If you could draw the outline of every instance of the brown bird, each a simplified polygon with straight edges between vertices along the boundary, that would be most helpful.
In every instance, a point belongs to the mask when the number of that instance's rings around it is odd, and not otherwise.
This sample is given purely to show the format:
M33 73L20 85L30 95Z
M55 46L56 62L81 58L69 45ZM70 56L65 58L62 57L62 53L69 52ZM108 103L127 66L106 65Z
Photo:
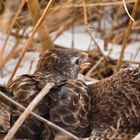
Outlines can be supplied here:
M133 138L139 131L140 133L140 68L126 68L115 74L110 77L100 81L94 84L89 85L88 87L90 91L91 101L91 115L90 119L91 127L93 130L93 134L94 132L93 139L96 134L96 130L98 136L100 133L100 139L101 137L108 140L109 138L104 132L112 127L116 130L117 130L117 134L115 138L113 139L117 139L117 135L121 137L123 133L123 140L129 140ZM111 131L113 137L114 132L113 134ZM111 135L110 134L110 139L111 139Z
M34 73L29 75L22 75L18 77L10 83L9 87L10 91L10 96L15 100L22 104L22 105L27 106L45 85L49 82L53 82L59 85L55 87L55 88L51 90L49 94L38 104L34 111L38 114L48 119L66 129L74 134L78 136L86 136L90 128L88 121L89 120L90 104L90 98L88 95L87 88L84 82L77 80L77 75L82 67L88 65L85 61L87 56L83 53L75 50L67 49L58 49L55 48L45 52L41 55ZM30 139L34 140L42 139L42 132L44 128L42 123L36 119L32 117L28 117L28 118L23 124L16 134L16 138L21 139ZM16 120L19 117L20 113L17 108L13 106L10 121L12 125Z
M101 139L108 140L113 138L113 140L118 139L129 140L136 134L140 131L140 68L136 68L132 69L130 68L122 70L110 77L100 81L97 83L87 86L83 81L77 80L77 75L80 70L80 66L84 66L88 63L84 63L86 56L82 53L72 50L68 49L52 49L42 54L36 68L36 71L31 75L23 75L19 77L12 81L9 88L10 94L15 100L19 102L25 106L27 106L43 87L49 82L53 82L57 84L57 86L51 90L49 94L41 101L34 111L45 118L46 118L64 128L70 132L80 137L88 137L87 139ZM43 139L42 133L44 129L44 125L39 121L32 117L29 117L24 123L17 133L15 138L24 139ZM20 114L19 110L13 107L10 120L13 124ZM4 123L0 124L4 129ZM52 132L56 135L56 130ZM92 133L90 137L89 136L91 132L92 128ZM4 117L2 114L0 118Z

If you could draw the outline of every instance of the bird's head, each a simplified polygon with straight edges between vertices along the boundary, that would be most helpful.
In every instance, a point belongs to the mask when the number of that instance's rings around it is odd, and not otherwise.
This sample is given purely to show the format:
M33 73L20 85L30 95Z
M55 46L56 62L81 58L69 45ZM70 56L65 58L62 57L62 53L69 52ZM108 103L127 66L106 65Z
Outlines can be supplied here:
M77 76L77 75L81 69L82 68L86 67L90 64L87 62L86 63L87 55L87 54L83 52L81 52L71 49L54 48L52 49L45 51L47 52L42 53L39 60L36 68L36 72L41 72L46 73L50 72L56 74L69 77L70 78L76 78Z

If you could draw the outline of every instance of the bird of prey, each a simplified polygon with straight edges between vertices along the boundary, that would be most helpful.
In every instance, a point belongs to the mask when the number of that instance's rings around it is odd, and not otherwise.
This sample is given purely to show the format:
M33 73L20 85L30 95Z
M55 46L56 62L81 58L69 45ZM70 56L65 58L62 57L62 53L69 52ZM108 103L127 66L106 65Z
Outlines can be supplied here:
M31 75L23 75L19 77L12 81L9 87L10 96L25 106L27 106L32 100L39 92L48 82L53 82L57 84L49 93L39 104L34 111L43 117L48 119L72 133L79 137L87 137L87 139L95 140L99 139L106 140L116 140L120 139L125 140L130 140L136 134L140 131L140 68L130 68L124 69L110 77L93 84L87 86L83 81L77 79L77 75L80 70L80 66L85 66L89 63L85 63L86 55L80 52L74 50L66 49L52 49L48 51L43 53L40 58L37 65L35 72ZM32 117L29 117L18 131L15 138L24 139L30 139L34 140L39 139L46 139L42 133L44 129L44 125L39 121ZM7 117L9 121L13 124L20 114L19 109L12 109L11 117ZM0 125L4 129L0 130L2 132L6 131L6 128L9 129L9 123L1 123L5 121L0 121ZM0 114L0 119L4 117ZM56 130L51 133L56 134ZM88 137L90 134L92 130L92 133L90 137ZM2 113L4 114L8 116L7 113ZM5 88L3 91L7 92ZM52 137L47 139L53 139ZM3 125L7 124L7 126Z
M115 74L110 77L100 81L94 84L89 85L88 88L90 89L91 105L90 122L92 130L93 128L93 133L90 138L91 139L98 135L100 138L104 138L104 140L108 140L111 139L114 134L116 134L114 139L120 139L119 136L123 140L131 140L139 131L140 133L140 68L126 68ZM112 128L117 131L115 133L110 129L112 127ZM109 135L107 135L106 131L107 129L107 131ZM108 130L111 130L109 134Z
M88 86L88 93L91 98L91 109L89 121L92 131L90 137L83 139L86 140L132 140L137 133L140 132L140 68L126 68L115 74L110 77L93 84L89 85Z
M88 94L87 87L83 81L77 80L77 76L81 68L89 64L85 61L88 56L83 53L75 50L69 49L61 49L55 48L47 51L42 54L41 55L37 65L34 73L32 74L21 75L12 81L9 86L9 90L5 92L8 95L26 107L41 90L48 82L52 82L59 85L52 89L48 95L42 100L34 110L38 114L48 119L69 131L74 134L80 137L85 136L89 133L90 126L88 122L89 118L90 106L90 97ZM15 137L19 139L29 139L34 140L43 139L42 132L44 129L44 125L39 121L31 116L26 119L26 120L20 128L16 134ZM9 128L9 122L12 126L21 113L16 106L12 106L11 111L4 113L5 117L10 121L4 124L3 117L0 113L0 120L1 118L0 125L0 132L7 132ZM0 110L4 109L1 105Z

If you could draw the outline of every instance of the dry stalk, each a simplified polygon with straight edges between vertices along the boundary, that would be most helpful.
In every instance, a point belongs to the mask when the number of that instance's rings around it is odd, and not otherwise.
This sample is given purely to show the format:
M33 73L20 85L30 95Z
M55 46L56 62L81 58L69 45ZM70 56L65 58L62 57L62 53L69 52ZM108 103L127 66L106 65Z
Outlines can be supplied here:
M121 1L114 1L112 2L98 2L94 3L86 4L87 7L92 7L101 6L105 7L103 6L112 6L123 5L123 2ZM83 7L83 4L76 4L72 5L68 5L64 8L68 8L75 7L79 8ZM125 1L126 4L133 3L136 1L134 0L129 0Z
M95 39L88 27L88 22L87 11L86 4L85 0L82 0L83 4L84 20L85 28L85 29L88 34L91 38L92 40L95 44L97 48L102 55L102 57L103 55L105 59L106 57L103 53Z
M45 18L49 8L50 8L51 3L52 5L53 0L50 0L47 5L44 11L38 21L34 27L31 35L27 41L22 51L16 64L12 72L8 81L8 85L10 83L16 72L18 67L19 67L20 63L26 52L29 48L32 42L34 34L35 34L38 29Z
M84 16L84 24L87 25L88 25L88 19L87 14L86 1L84 0L82 0L83 4L83 8Z
M95 44L97 48L104 58L107 60L107 58L104 54L100 48L100 47L95 39L95 38L91 32L88 26L86 24L85 27L87 33L88 33L92 40Z
M131 140L140 140L140 133L139 133Z
M42 48L44 52L46 49L53 48L54 46L49 35L47 28L47 24L45 23L45 19L40 26L38 30L39 38L40 36L41 43L43 47ZM40 5L38 1L39 0L28 0L27 2L29 9L30 12L33 20L34 24L36 24L41 14L41 10Z
M5 66L7 62L8 61L13 57L18 55L21 49L16 49L18 48L20 43L21 43L21 40L22 38L18 36L16 36L15 44L14 45L7 55L3 60L0 65L0 69L2 70ZM16 29L18 30L14 33L18 34L20 30L21 29ZM22 33L23 35L25 33L26 29L24 29Z
M17 39L14 46L13 47L6 57L5 57L1 63L0 68L1 69L3 69L8 60L10 60L14 55L15 50L17 49L20 43L20 39L18 37Z
M107 35L104 36L105 47L107 47L108 44L110 39L111 39L112 35L112 31L113 33L115 28L115 23L120 20L118 19L121 17L119 17L122 10L122 5L119 5L117 12L115 13L113 18L111 27L109 31L108 30ZM114 39L113 39L112 44L113 46L116 41L115 39Z
M130 34L133 23L133 22L130 18L127 30L125 32L124 38L121 50L119 58L116 69L116 71L119 71L121 66L122 61L124 54L124 53L128 39L129 35ZM134 3L133 10L131 15L134 19L137 10L138 8L139 0L135 0L135 5Z
M70 19L72 18L68 19L67 20L65 23L66 25L59 28L55 33L54 38L53 36L53 41L54 41L66 30L72 25L74 24L74 19Z
M66 134L75 140L79 140L79 138L69 132L55 124L45 119L37 114L33 112L31 112L31 115L35 117L37 119L43 122L53 128L62 132ZM5 94L1 92L0 91L0 96L5 99L10 103L11 103L16 106L21 110L25 110L26 108L22 105L11 98L9 97Z
M6 48L6 45L9 38L11 32L14 26L18 16L19 16L20 13L25 3L25 0L22 0L16 13L15 14L15 15L9 27L8 26L8 31L4 44L2 48L2 53L3 55Z
M137 57L140 52L140 47L139 47L136 52L136 53L133 58L134 59Z
M130 60L123 60L121 61L129 64L139 64L140 66L140 61Z
M85 76L88 77L90 77L90 75L101 63L104 59L104 57L101 57L91 69L87 72Z
M34 60L32 60L31 59L29 68L28 72L30 75L31 72Z
M28 39L29 37L29 35L27 34L20 34L13 32L11 32L11 35L15 37L17 37L23 39Z
M11 140L14 136L17 131L23 123L25 120L30 114L40 101L47 95L51 88L52 88L56 85L53 83L48 83L39 93L32 101L27 107L25 110L16 121L12 127L6 135L3 140Z
M121 0L123 1L123 5L125 10L127 14L134 23L134 20L132 16L130 15L126 5L125 0Z

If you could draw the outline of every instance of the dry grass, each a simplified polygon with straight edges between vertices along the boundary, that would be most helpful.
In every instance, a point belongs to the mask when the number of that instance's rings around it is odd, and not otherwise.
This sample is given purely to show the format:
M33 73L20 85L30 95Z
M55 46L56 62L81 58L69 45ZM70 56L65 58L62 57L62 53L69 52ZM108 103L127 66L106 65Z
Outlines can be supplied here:
M59 0L55 1L51 0L47 3L47 0L40 0L40 4L37 0L36 1L28 0L29 1L22 0L20 4L15 0L11 2L10 0L2 0L0 3L0 32L6 33L6 37L4 41L4 44L0 46L0 72L6 70L6 65L8 61L16 57L18 60L14 68L10 71L11 75L9 79L8 84L12 80L24 56L27 51L36 51L45 50L54 46L51 40L53 41L61 35L65 31L70 28L73 28L73 26L81 24L84 26L86 32L89 36L94 44L98 50L93 49L89 54L92 62L92 67L82 72L88 77L92 77L102 79L113 74L116 70L117 71L126 64L128 65L132 64L136 64L140 65L140 61L130 60L124 60L123 56L125 52L126 45L133 42L140 41L140 8L138 8L138 0L125 0L125 8L123 7L124 1L118 1L104 0L100 1L96 0ZM109 55L104 55L99 46L96 40L96 34L94 37L92 31L96 32L100 38L104 39L104 49L108 49L108 43L117 44L122 44L120 56L117 61L110 58L111 49ZM10 36L14 37L15 41L13 46L8 46L7 43L10 39ZM26 42L25 46L21 49L19 45L24 39ZM29 27L33 27L31 35L27 34ZM34 37L37 31L39 37ZM41 47L34 47L39 43ZM5 53L10 47L10 50L7 54ZM49 37L52 32L53 36ZM4 140L8 139L9 135ZM130 19L133 18L135 22ZM16 133L16 128L13 128L15 131ZM136 55L138 55L139 49ZM27 113L34 114L30 112ZM22 30L22 34L20 33ZM32 44L36 44L32 46Z
M86 1L86 7L83 12L83 5L82 1L78 0L74 1L73 0L69 1L60 1L54 2L52 7L49 9L47 17L46 22L40 25L44 27L39 28L40 32L40 38L37 39L32 37L34 44L40 40L42 48L36 48L39 50L46 48L45 46L51 47L53 45L50 38L48 33L54 33L51 40L54 40L62 34L66 30L75 25L79 24L83 24L83 18L84 20L85 30L89 35L94 44L95 44L99 50L100 48L96 40L96 36L93 36L92 31L99 33L98 36L104 39L104 48L107 49L110 42L114 44L122 44L124 40L123 38L124 32L127 28L127 24L129 20L129 18L123 6L123 1L108 1L104 0L100 2L93 0ZM35 6L35 5L30 5L32 1L28 1L28 5L22 0L21 4L17 3L13 4L15 8L11 9L11 3L7 2L4 2L5 10L1 11L1 22L2 28L0 28L0 32L7 32L7 35L4 44L1 48L1 54L4 54L5 49L8 47L7 43L10 35L16 38L18 41L20 37L20 42L25 39L26 41L29 37L29 36L26 30L28 30L28 27L32 26L32 18L35 24L37 20L40 16L44 9L47 4L46 0L40 0L40 5L36 5L37 9L41 9L34 11L35 8L31 8ZM127 43L138 41L140 38L139 34L140 30L140 25L139 27L140 19L140 10L137 8L135 22L131 28L131 33L128 33L129 37ZM7 61L8 61L18 54L13 54L12 57L6 56L1 55L0 69L3 70ZM125 3L130 14L134 5L134 0L126 0ZM86 17L84 19L83 16L86 12ZM8 16L9 10L12 14ZM11 50L10 54L15 52ZM17 32L13 31L14 28ZM119 61L123 58L120 57ZM133 36L134 33L137 36ZM101 24L104 23L104 26ZM28 11L28 7L30 7ZM92 27L93 25L93 29L91 29ZM21 30L23 33L21 34ZM17 50L18 48L14 49Z

